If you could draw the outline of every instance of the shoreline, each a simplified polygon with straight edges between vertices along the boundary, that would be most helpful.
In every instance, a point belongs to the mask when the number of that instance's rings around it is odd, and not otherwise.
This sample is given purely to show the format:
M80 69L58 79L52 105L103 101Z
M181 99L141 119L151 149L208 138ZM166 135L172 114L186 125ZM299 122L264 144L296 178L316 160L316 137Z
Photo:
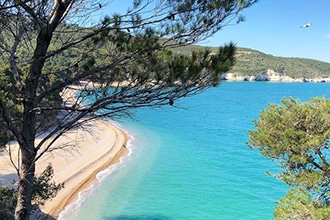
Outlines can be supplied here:
M76 170L76 173L71 173L73 169L68 170L62 160L62 168L66 169L64 178L66 178L64 188L59 191L56 197L51 200L46 201L45 205L41 207L41 211L45 214L57 220L61 212L65 210L66 207L77 200L80 192L88 188L93 182L97 181L97 174L111 166L119 163L121 157L128 155L129 151L126 147L127 142L129 138L127 134L109 122L100 122L103 123L107 123L107 135L109 135L109 131L112 130L116 133L116 137L113 143L109 143L110 149L106 150L106 146L101 146L102 150L97 150L98 153L89 151L91 147L102 144L103 141L100 142L98 137L93 145L86 148L87 151L83 150L79 151L76 155L72 155L74 160L79 160L79 158L85 158L80 161L79 165L83 165L80 170ZM54 180L61 179L60 174L58 176L54 168ZM89 160L87 164L82 162L86 162L85 157ZM94 160L90 160L92 156ZM101 132L106 131L102 129ZM58 180L56 183L60 183Z
M71 195L67 200L67 201L63 203L63 200L59 207L58 205L55 209L59 210L49 214L53 217L56 215L57 219L59 219L64 220L67 216L72 210L74 211L78 208L79 208L81 203L85 201L85 200L93 191L98 184L104 180L104 177L99 178L98 174L100 174L104 171L106 171L114 166L119 165L122 163L122 158L124 158L129 155L130 150L124 147L118 152L118 153L115 157L110 160L108 164L105 164L98 169L93 172L93 174L90 179L86 179L86 181L77 188L75 192L71 194ZM110 174L106 175L106 177L111 176L111 172ZM87 195L86 197L86 193L87 191Z
M129 151L126 147L129 137L124 130L120 129L112 123L108 121L100 119L96 119L87 123L88 127L91 122L92 126L97 126L91 131L87 130L88 135L94 136L96 132L96 137L92 137L92 141L88 143L89 145L100 146L105 143L101 142L100 136L104 138L108 137L107 141L105 146L111 146L111 148L107 149L103 146L97 157L93 156L94 160L90 162L82 168L74 175L68 175L66 182L70 182L72 185L69 190L65 189L67 184L65 184L64 188L59 191L56 197L51 200L46 202L44 206L40 207L42 212L53 218L58 219L60 213L64 211L66 207L73 203L79 199L79 193L91 186L93 182L97 181L97 174L113 165L118 164L121 158L128 155ZM76 92L80 90L83 87L93 88L99 86L88 82L80 82L84 85L79 86L75 85L67 87L61 92L61 96L65 105L71 105L76 102L75 96ZM89 157L88 160L90 161L90 148L85 155ZM78 152L78 157L82 156L81 152ZM54 170L54 178L57 176ZM91 151L95 154L95 151ZM84 145L86 145L85 141Z
M118 164L121 158L129 154L129 150L126 147L130 137L124 130L119 128L110 121L99 119L95 119L88 122L78 129L66 132L53 145L60 148L52 152L48 152L39 159L36 164L36 176L40 175L49 163L51 163L54 173L52 180L57 184L64 183L64 187L58 193L55 198L46 201L44 205L40 207L40 211L31 213L31 219L58 219L59 215L69 205L77 200L80 192L90 187L93 182L97 181L97 174L113 165ZM17 173L9 158L8 150L1 152L0 165L0 185L8 186L18 179ZM74 95L80 88L75 87L73 88L67 87L61 94L64 104L71 104L75 100ZM17 165L18 157L18 146L16 142L7 143L7 149L10 147L13 160ZM36 138L36 142L40 141L40 138Z
M244 75L242 75L238 73L226 73L222 74L221 79L222 80L229 81L242 82L240 81L255 82L261 81L280 82L287 83L291 82L312 83L330 83L330 77L302 77L296 78L285 75L285 73L278 73L271 69L268 69L258 74Z

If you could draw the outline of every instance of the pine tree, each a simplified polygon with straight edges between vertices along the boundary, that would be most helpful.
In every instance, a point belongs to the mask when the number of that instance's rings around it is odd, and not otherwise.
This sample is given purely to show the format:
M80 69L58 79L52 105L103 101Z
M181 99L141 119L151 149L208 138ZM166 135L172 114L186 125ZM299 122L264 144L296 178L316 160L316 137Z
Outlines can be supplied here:
M150 106L174 105L177 99L198 93L209 87L219 84L220 74L227 71L234 63L235 46L231 43L220 48L218 54L211 54L208 50L196 52L189 56L175 54L171 49L196 43L206 39L220 30L226 25L243 21L240 12L253 4L257 0L236 0L218 1L184 0L149 1L135 0L125 13L114 13L106 17L99 22L90 19L101 10L116 11L116 5L106 1L70 0L53 1L35 0L30 1L16 0L0 1L0 50L2 65L9 69L0 72L0 77L6 76L6 81L0 86L0 114L2 119L1 130L8 138L17 140L20 148L21 156L17 170L19 177L15 219L29 219L33 192L33 181L35 177L35 163L46 152L52 150L52 142L47 145L49 139L55 140L69 130L97 117L130 115L130 109ZM78 95L76 103L68 103L61 105L59 94L64 88L73 84L80 85L81 90ZM35 144L36 133L45 128L45 124L54 128L40 143ZM83 81L98 83L98 89L87 88ZM66 112L62 118L56 118L59 111ZM90 102L82 104L88 95Z
M250 130L249 133L250 138L249 143L250 147L259 149L262 155L275 161L281 166L280 173L275 175L290 187L288 194L278 202L278 206L273 214L279 219L330 219L330 168L329 164L330 110L330 100L323 98L313 98L306 102L291 98L282 99L282 105L270 104L267 109L263 110L260 114L259 119L253 122L257 130Z

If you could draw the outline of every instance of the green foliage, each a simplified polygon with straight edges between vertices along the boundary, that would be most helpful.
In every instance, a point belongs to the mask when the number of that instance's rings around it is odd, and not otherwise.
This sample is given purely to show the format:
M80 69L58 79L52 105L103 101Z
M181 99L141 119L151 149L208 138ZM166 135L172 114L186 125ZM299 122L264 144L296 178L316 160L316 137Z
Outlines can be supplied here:
M57 183L51 181L53 177L54 173L51 165L49 164L39 177L35 177L34 185L33 190L33 195L32 193L34 203L37 205L43 205L45 201L53 198L57 195L58 191L64 188L64 183L59 184L55 184Z
M14 219L14 215L15 207L17 199L16 190L15 190L12 188L0 186L0 219L5 220L10 220Z
M197 51L187 55L172 53L171 49L195 43L206 39L227 25L242 21L240 14L242 10L254 4L256 0L199 1L201 0L132 1L126 12L115 13L102 20L90 22L96 12L103 7L102 2L67 0L69 1L56 1L56 7L52 7L53 3L46 1L36 5L34 1L6 1L1 4L0 35L0 59L5 67L10 66L8 70L2 72L0 77L5 76L4 87L0 87L0 100L1 116L0 127L1 133L15 137L21 149L19 172L18 199L19 203L16 208L15 219L28 219L31 211L32 183L35 174L31 171L36 162L46 151L55 150L55 141L48 141L52 138L57 138L71 129L76 128L97 117L129 115L132 108L157 107L174 103L175 100L202 92L206 89L219 83L221 73L228 70L234 62L235 45L226 46L213 54L207 50ZM59 93L68 86L79 83L81 90L89 90L95 96L90 99L91 105L84 105L80 103L87 97L81 97L74 101L68 100L62 105ZM51 192L44 192L45 188L57 191L60 185L46 185L50 178L37 179L34 195L36 204L55 194ZM98 82L100 93L88 89L85 81ZM52 127L40 142L35 142L36 134L48 127ZM48 171L42 175L51 176L52 172ZM63 114L56 119L58 111Z
M237 59L237 64L233 67L232 72L237 73L241 75L254 75L259 73L267 69L271 69L277 72L282 73L293 78L297 78L304 77L308 78L321 77L328 77L330 72L330 63L309 59L302 58L284 57L280 57L267 54L255 50L244 48L239 48L236 55Z
M286 199L280 200L286 204L290 201L295 204L295 200L289 199L294 195L296 199L302 200L304 198L304 204L321 207L325 210L329 209L330 201L330 167L328 155L329 151L330 123L330 100L323 98L312 98L307 102L303 103L296 99L290 98L284 98L281 105L271 104L264 110L260 113L259 120L255 120L254 123L256 130L249 130L250 139L248 145L253 148L258 148L263 156L278 161L282 168L281 172L275 176L281 179L291 187L299 189L299 191L293 191L288 194ZM280 205L282 210L284 206Z
M276 208L274 212L274 216L279 220L296 219L302 219L307 220L305 219L316 220L325 220L329 219L330 215L330 207L325 207L314 201L308 191L300 190L295 188L291 188L285 197L280 199Z
M22 113L22 106L20 102L19 101L18 91L16 87L14 79L8 66L0 66L0 97L3 97L6 101L6 107L11 110L13 116L16 116ZM6 127L6 126L4 122L1 117L0 120L0 148L2 148L10 139L11 141L12 136L10 132ZM0 109L0 116L1 114L2 113ZM15 124L18 121L14 121Z
M0 66L0 96L6 101L5 103L6 107L10 113L11 118L13 123L17 125L21 122L20 119L22 117L23 109L22 98L16 85L14 80L13 75L9 67L4 66ZM46 114L38 115L37 119L37 123L38 129L42 130L48 128L56 118L57 111L48 111ZM0 117L0 148L4 147L8 141L12 140L13 136L11 132L7 129L2 117ZM47 95L45 99L40 104L44 105L45 107L50 106L53 108L61 105L62 101L60 95L57 93L53 93ZM40 92L45 90L54 84L59 82L59 78L52 75L48 77L41 76L40 80L41 84L40 88Z
M230 70L234 65L236 60L235 58L236 48L234 44L230 42L230 44L224 47L220 47L217 54L215 54L211 55L212 64L212 68L214 71L213 78L214 76L213 84L214 86L218 85L220 81L219 77L219 73L224 73Z
M51 165L49 164L39 177L35 177L33 188L33 198L34 208L37 209L40 205L44 205L45 201L53 198L57 195L58 191L64 188L64 183L60 184L56 184L51 180L53 177L53 170ZM10 220L14 219L14 213L17 200L17 192L13 187L8 187L0 186L0 220Z
M259 51L246 48L242 48L238 47L235 54L236 60L235 64L230 71L233 73L244 76L249 75L253 75L258 74L262 72L267 69L271 69L278 73L282 73L293 78L297 78L304 77L308 78L321 77L330 77L330 63L328 63L316 60L300 58L284 57L279 57L263 53ZM184 54L189 54L193 50L200 49L204 48L201 46L191 45L180 48L175 49L176 52ZM216 52L218 48L210 47L211 52Z

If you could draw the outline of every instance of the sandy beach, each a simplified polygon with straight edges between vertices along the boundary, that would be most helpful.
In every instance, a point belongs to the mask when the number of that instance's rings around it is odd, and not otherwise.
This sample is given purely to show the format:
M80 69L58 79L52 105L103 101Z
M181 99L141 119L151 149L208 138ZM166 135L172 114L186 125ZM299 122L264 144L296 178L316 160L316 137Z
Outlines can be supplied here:
M101 171L114 164L118 163L120 158L128 153L126 145L128 137L126 133L109 122L101 119L97 119L90 122L82 128L71 131L62 136L55 142L55 146L65 146L65 149L59 149L50 153L45 154L36 164L36 174L39 175L46 167L51 162L54 172L54 176L53 180L57 183L65 183L64 187L54 199L47 201L45 205L40 208L42 212L56 219L61 211L69 204L78 198L78 193L89 186L92 182L96 180L96 174ZM0 185L8 185L17 179L16 171L10 161L8 151L3 151L0 156ZM10 147L14 161L17 161L18 149L17 144L11 143L6 148Z

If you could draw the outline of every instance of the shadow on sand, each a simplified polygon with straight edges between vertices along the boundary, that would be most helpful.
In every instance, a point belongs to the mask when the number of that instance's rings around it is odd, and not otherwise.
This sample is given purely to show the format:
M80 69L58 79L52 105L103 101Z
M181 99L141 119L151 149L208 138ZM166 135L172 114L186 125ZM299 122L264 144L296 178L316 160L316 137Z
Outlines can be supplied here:
M12 173L8 174L0 174L0 187L1 185L4 186L13 186L13 184L17 181L18 177L17 173Z
M57 219L47 214L42 212L42 211L38 209L39 210L36 210L31 213L30 220L55 220Z

